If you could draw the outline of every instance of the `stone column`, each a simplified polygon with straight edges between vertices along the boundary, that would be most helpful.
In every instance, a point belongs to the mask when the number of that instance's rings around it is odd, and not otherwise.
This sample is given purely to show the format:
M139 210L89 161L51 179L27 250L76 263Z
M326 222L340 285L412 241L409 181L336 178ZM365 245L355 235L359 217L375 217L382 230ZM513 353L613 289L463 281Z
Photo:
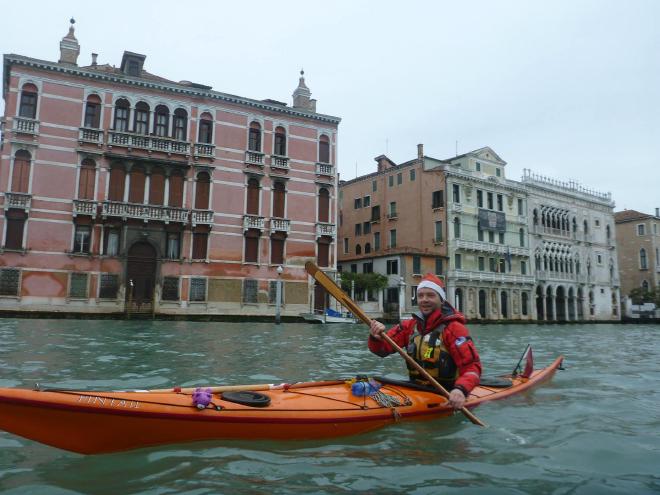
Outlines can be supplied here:
M170 180L170 176L169 172L166 172L164 186L164 192L163 205L165 206L169 206L169 194Z

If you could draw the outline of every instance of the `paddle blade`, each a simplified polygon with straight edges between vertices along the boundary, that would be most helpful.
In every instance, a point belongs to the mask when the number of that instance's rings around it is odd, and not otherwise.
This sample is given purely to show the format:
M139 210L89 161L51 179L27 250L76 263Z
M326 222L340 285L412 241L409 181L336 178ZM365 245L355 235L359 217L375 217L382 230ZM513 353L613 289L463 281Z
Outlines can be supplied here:
M522 378L530 378L534 368L533 361L533 354L531 346L530 347L526 357L526 362L524 370L522 374L521 375Z

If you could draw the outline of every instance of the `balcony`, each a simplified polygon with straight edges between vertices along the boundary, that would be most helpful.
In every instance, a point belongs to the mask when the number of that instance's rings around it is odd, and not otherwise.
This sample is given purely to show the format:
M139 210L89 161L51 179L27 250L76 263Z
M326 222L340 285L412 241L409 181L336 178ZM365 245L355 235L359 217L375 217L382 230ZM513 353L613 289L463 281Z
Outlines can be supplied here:
M390 220L394 220L398 219L398 214L395 210L394 212L390 212L387 214L387 218Z
M149 221L162 221L167 224L170 222L187 223L189 215L189 210L180 208L166 206L137 204L113 201L104 201L102 204L102 217L120 217L125 220L129 218L143 220L145 223Z
M490 272L478 272L462 270L450 270L448 273L448 278L458 279L462 280L482 282L510 283L525 284L533 284L535 280L533 276L529 275L523 275L502 273Z
M32 195L25 193L9 192L5 192L5 209L10 208L22 209L28 211L31 206L31 199Z
M170 154L177 154L188 155L190 150L190 144L186 141L181 141L164 137L159 137L116 131L109 131L108 136L107 143L109 147L116 146L122 146L133 149L142 149L151 152L155 151Z
M13 117L13 131L17 133L28 134L35 136L39 133L39 121L34 119L21 117Z
M280 169L289 170L289 158L287 157L275 155L271 155L271 168L275 168Z
M213 225L214 221L214 212L211 210L192 210L191 215L191 223L193 227L200 225Z
M263 231L265 227L265 217L254 215L244 215L243 220L243 227L244 231L251 229L257 229Z
M196 143L194 146L194 153L195 157L205 157L215 159L215 145L211 144L201 143Z
M96 216L97 210L97 202L93 200L83 199L73 199L73 216L81 215Z
M246 152L245 163L249 165L255 165L260 167L264 167L264 154L260 152L247 150Z
M335 224L327 223L322 223L320 222L316 224L316 238L324 236L335 237L336 235L336 228Z
M319 176L327 176L331 177L334 176L334 168L331 164L318 162L316 164L316 175Z
M522 256L529 257L530 253L529 248L523 247L515 247L478 241L469 241L460 239L456 239L455 242L456 248L463 249L469 251L475 251L506 255L508 249L508 253L513 256Z
M103 131L99 129L82 127L79 130L79 138L78 140L80 144L86 143L95 144L100 147L103 143Z
M281 232L290 233L290 220L282 218L270 218L270 228L271 232Z

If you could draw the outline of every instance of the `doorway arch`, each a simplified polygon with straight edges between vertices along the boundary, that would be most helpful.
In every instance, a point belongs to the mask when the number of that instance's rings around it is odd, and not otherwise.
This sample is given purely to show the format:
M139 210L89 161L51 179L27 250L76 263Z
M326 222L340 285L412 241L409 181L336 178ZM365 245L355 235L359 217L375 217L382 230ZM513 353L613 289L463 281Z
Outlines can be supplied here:
M155 285L157 266L157 254L156 250L149 242L143 241L138 241L129 248L128 252L126 274L126 281L127 285L126 296L126 302L132 301L133 305L139 307L153 302L154 289Z

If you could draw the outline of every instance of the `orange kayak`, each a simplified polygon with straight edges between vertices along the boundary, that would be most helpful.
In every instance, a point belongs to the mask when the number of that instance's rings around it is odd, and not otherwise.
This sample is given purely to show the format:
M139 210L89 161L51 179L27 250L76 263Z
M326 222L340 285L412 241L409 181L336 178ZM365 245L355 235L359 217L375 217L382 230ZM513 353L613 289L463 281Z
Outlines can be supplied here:
M346 381L298 383L290 385L217 387L217 389L258 390L262 393L245 392L250 400L240 403L228 393L213 393L210 404L200 409L193 404L191 395L187 390L153 391L118 391L36 390L0 388L0 429L55 447L84 454L99 454L165 444L206 440L243 439L305 440L331 438L368 432L401 420L449 416L454 414L444 398L431 390L413 386L406 382L377 379L382 386L374 396L362 397L354 395L351 383ZM501 399L522 392L551 377L563 360L560 356L548 367L534 371L530 378L509 377L504 380L505 384L481 385L473 390L466 402L466 407L473 408L487 401Z

